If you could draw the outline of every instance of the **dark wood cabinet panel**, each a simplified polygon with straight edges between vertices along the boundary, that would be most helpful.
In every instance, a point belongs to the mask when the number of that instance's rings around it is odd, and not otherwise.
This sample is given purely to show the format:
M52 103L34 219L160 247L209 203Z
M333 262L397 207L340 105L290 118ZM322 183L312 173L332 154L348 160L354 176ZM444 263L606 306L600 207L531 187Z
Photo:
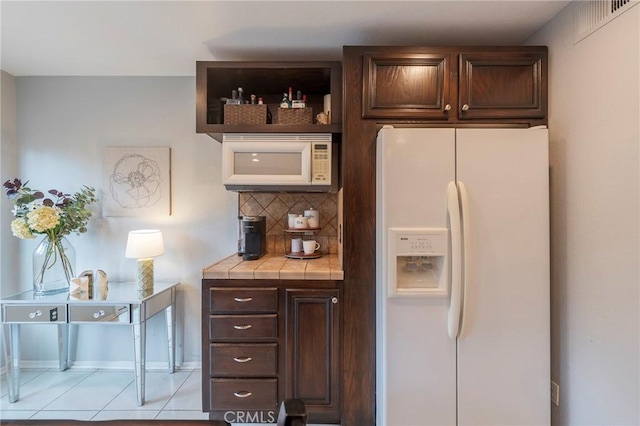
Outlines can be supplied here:
M375 220L376 166L376 134L378 127L377 120L363 119L361 115L363 78L363 54L372 51L370 47L347 46L343 50L345 104L344 108L343 151L342 165L343 171L344 226L343 230L344 256L343 264L345 275L341 301L342 329L341 347L342 391L342 413L341 426L375 425L376 365L376 280L376 243ZM398 51L389 46L388 50Z
M340 328L338 304L341 281L309 280L222 280L202 279L202 395L203 411L208 412L211 420L222 420L228 411L233 411L237 419L251 419L257 422L274 422L277 415L277 404L287 398L299 397L305 399L309 421L315 423L341 423L340 378ZM292 354L297 361L291 364Z
M210 345L210 361L209 369L214 376L221 377L272 376L276 376L278 371L277 360L278 352L276 343L250 344L238 344L214 343Z
M364 54L363 81L363 118L429 118L446 119L451 108L449 88L450 84L449 71L451 60L449 54L432 54L381 52Z
M510 52L484 52L464 53L460 54L459 74L460 84L459 89L460 119L494 118L498 119L521 118L542 118L546 116L547 95L546 76L546 51L538 51Z
M277 302L278 296L276 288L257 289L235 288L210 288L211 313L232 312L236 313L243 312L277 312L278 306Z
M411 47L369 46L361 48L362 74L362 105L361 118L401 124L459 124L463 123L486 124L511 124L525 126L547 124L547 48L539 46L505 47Z
M224 407L228 410L277 410L278 404L277 379L214 379L210 379L210 405L213 407Z
M286 291L287 319L286 344L287 348L286 377L286 395L290 398L299 398L305 401L308 408L316 413L316 421L325 422L338 422L340 418L339 393L340 395L339 369L339 290L310 290L297 289Z
M269 314L267 315L212 315L210 318L210 325L209 327L211 340L222 340L227 339L231 340L244 339L253 339L257 340L268 339L272 339L277 337L277 314Z

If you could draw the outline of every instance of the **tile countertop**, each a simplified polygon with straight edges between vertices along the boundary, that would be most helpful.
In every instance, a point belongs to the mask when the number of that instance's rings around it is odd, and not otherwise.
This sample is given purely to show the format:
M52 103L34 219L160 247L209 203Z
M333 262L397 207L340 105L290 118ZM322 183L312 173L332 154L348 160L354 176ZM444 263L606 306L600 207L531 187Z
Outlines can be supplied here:
M243 261L241 256L234 254L215 263L203 269L203 279L271 279L294 280L344 280L344 274L336 254L328 254L316 259L288 259L284 255L267 254L257 260Z

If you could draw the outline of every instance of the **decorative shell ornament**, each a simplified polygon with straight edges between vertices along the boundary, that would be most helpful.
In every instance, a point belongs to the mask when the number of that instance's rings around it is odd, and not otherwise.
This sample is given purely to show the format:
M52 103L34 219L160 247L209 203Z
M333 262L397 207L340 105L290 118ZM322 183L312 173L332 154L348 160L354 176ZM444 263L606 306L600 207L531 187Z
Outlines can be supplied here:
M329 118L328 114L324 112L321 112L316 115L316 119L318 124L329 124Z

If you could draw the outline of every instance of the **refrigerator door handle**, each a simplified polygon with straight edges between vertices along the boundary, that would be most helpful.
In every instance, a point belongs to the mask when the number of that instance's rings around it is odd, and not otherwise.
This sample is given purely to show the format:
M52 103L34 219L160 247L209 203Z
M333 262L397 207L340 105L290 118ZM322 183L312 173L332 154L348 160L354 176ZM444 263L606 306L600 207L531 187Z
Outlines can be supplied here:
M462 270L461 301L460 328L458 334L459 338L462 336L467 322L466 314L467 300L467 289L470 276L470 254L469 256L470 248L471 222L470 218L468 196L464 182L458 181L458 190L460 197L460 202L462 222Z
M456 339L458 335L460 318L461 302L461 296L462 250L461 243L462 243L460 210L458 192L455 182L449 182L447 189L447 210L449 217L451 229L451 295L450 304L448 312L448 334L451 339Z

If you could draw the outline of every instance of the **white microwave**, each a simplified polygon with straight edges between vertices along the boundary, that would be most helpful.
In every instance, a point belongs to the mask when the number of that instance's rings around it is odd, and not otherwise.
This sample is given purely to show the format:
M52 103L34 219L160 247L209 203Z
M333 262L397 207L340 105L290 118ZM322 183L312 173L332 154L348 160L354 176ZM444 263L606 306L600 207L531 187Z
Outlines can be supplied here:
M222 151L222 182L228 190L275 192L283 191L298 192L336 192L338 187L336 150L332 145L332 135L328 133L283 134L269 133L235 133L231 134L223 134Z

